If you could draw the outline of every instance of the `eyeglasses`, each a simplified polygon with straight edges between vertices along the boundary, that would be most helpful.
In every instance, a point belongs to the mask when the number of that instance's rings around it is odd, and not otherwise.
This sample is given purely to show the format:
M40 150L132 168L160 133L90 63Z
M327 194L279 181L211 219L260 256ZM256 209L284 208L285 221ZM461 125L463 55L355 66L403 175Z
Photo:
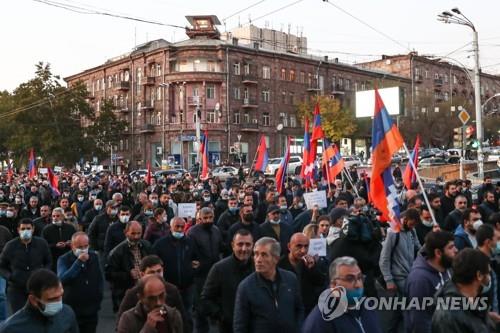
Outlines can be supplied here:
M354 284L353 285L359 281L360 282L364 282L366 276L362 274L360 274L356 276L354 275L347 275L343 277L338 277L334 279L344 281L350 284Z

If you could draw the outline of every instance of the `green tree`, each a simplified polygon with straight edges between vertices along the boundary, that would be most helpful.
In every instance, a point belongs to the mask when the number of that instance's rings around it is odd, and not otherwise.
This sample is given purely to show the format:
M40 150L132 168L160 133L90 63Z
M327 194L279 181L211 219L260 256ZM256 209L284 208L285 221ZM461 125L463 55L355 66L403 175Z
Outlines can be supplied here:
M298 104L298 114L303 124L305 116L307 116L312 126L313 113L317 100L319 103L323 131L328 138L334 141L340 141L340 139L352 135L356 129L356 124L352 111L346 108L342 108L339 100L324 96L320 96L316 99L312 99L308 101Z

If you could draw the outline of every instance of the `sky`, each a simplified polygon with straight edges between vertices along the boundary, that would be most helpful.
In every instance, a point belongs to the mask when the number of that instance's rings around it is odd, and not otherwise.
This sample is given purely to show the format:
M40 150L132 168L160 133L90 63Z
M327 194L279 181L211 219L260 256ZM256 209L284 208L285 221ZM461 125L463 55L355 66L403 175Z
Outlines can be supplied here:
M479 34L480 61L483 71L500 75L500 32L498 28L498 13L500 9L500 1L484 0L480 2L465 0L450 1L446 0L329 0L329 3L322 0L253 0L249 1L221 0L162 0L16 0L3 3L0 12L0 25L2 48L0 67L0 90L12 91L20 84L34 77L35 64L41 61L50 63L53 73L62 77L68 76L103 63L108 59L130 51L137 45L152 40L162 38L172 42L187 39L183 29L156 25L106 16L77 13L49 5L45 1L117 14L180 26L187 26L186 15L215 14L225 24L218 27L221 32L250 22L258 26L287 31L290 24L290 33L301 31L308 40L309 53L337 58L342 62L353 63L377 59L383 54L396 54L407 53L414 50L423 55L447 56L472 67L472 33L468 27L438 22L436 18L442 11L457 7L474 23Z

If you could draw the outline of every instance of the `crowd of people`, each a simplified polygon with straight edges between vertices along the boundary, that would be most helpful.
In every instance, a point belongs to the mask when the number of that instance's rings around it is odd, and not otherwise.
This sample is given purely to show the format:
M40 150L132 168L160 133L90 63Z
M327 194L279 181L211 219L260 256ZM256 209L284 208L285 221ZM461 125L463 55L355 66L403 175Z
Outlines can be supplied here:
M0 178L0 308L1 332L96 332L104 291L109 287L116 320L116 331L121 333L210 332L289 332L495 332L500 322L499 304L500 212L500 183L494 184L486 176L474 201L468 180L455 180L427 189L428 207L420 189L404 189L400 185L398 198L401 209L401 229L397 232L387 226L370 203L365 181L355 170L349 170L350 180L335 179L331 184L320 181L306 188L299 178L287 178L283 193L277 192L274 180L262 175L231 177L223 182L213 177L200 181L187 173L181 179L165 177L151 179L104 173L98 174L60 173L57 192L43 175L31 179L25 174ZM361 298L448 298L457 296L469 299L485 298L488 304L480 309L461 308L452 310L429 305L424 308L386 311L356 305ZM325 318L325 305L318 301L326 290L343 290L342 299L346 301L346 308L334 318ZM325 190L327 207L305 206L304 193ZM181 203L196 203L196 216L179 216ZM310 248L311 240L322 240L327 248L324 254L313 253ZM402 183L396 173L396 184Z

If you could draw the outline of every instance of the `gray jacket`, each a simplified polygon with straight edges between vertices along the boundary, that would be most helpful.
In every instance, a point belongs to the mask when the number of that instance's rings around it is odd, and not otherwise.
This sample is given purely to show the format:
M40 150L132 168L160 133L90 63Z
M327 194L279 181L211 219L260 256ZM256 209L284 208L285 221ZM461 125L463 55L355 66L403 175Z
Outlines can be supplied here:
M380 268L386 283L396 283L405 281L410 271L417 252L418 252L421 247L416 233L414 229L410 230L403 230L399 232L399 240L397 242L398 234L390 229L388 229L387 235L382 248L379 261Z

